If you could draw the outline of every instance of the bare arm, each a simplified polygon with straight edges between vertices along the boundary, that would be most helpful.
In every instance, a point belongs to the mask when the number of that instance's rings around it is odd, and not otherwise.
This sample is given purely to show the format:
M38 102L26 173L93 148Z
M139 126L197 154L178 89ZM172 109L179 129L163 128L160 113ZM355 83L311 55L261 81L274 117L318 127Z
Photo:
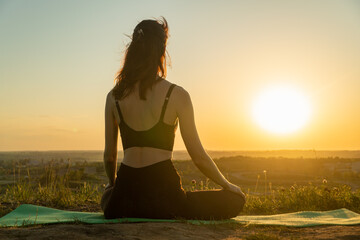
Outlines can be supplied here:
M114 100L113 100L110 92L107 96L105 107L105 141L104 160L104 164L106 173L109 179L109 186L113 186L115 182L117 165L117 150L118 132L118 128L114 114Z
M232 185L221 173L214 162L206 152L203 147L199 138L196 127L194 117L194 113L192 104L191 99L188 93L183 89L178 91L180 97L177 99L180 99L179 104L177 104L177 114L179 119L181 134L188 152L193 161L202 173L219 185L226 189L230 189Z

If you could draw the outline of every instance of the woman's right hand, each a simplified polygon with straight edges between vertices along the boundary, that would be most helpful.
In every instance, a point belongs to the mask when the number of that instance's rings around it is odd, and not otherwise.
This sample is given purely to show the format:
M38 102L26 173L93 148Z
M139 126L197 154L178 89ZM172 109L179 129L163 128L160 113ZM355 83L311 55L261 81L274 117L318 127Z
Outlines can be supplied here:
M112 186L109 182L105 187L105 191L106 190L113 187L113 184Z
M243 197L244 201L246 201L246 199L245 195L242 191L240 187L234 184L229 182L229 184L223 189L225 189L239 195Z

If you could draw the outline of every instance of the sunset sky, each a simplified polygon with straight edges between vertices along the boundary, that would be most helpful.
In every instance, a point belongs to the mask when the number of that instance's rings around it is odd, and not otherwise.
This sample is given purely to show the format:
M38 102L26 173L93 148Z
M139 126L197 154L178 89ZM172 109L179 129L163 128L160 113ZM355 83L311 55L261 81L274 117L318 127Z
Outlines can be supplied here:
M54 1L0 0L0 151L27 150L100 150L104 148L104 107L106 95L113 85L115 75L120 67L128 37L138 22L144 19L163 16L168 20L170 31L168 50L171 60L167 79L183 87L190 93L194 106L197 126L204 148L214 150L263 150L286 149L349 150L360 149L360 1L264 1L100 1L74 0ZM308 117L298 129L288 133L276 133L263 128L254 115L255 103L270 89L289 88L297 92L307 104L305 111ZM185 149L178 130L174 150ZM294 111L290 114L299 120L305 113ZM289 101L279 100L288 104L293 110L298 108Z

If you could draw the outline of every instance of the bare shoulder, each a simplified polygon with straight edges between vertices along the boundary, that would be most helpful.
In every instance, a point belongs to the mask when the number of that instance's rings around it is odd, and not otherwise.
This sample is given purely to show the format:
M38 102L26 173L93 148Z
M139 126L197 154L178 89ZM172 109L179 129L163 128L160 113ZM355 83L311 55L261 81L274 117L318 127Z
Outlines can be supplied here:
M114 98L113 93L113 89L111 89L107 94L107 95L106 99L109 100L115 99Z
M113 90L110 90L107 95L106 98L106 106L108 106L111 110L112 106L116 105L115 104L115 99L113 94Z
M176 84L171 82L166 79L163 79L162 84L162 90L167 92L170 86L174 84L175 84L175 86L172 91L171 95L172 101L179 102L183 101L190 98L190 96L188 92L182 87Z
M191 113L192 109L192 104L191 100L190 95L187 90L186 91L183 87L176 85L173 90L173 100L176 112L179 117L181 116L188 115L186 112L190 111Z
M175 95L175 98L181 102L188 101L190 100L190 95L187 90L186 90L182 87L178 85L177 84L173 90L173 94Z

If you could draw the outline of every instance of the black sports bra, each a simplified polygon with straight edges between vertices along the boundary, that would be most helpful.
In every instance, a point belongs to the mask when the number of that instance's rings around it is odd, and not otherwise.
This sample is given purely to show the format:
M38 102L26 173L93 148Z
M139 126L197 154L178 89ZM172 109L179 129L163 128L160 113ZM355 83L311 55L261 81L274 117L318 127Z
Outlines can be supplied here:
M164 116L171 92L176 85L172 84L169 88L163 105L159 121L151 128L147 130L143 131L137 131L129 127L124 120L121 111L120 106L116 100L116 106L120 119L119 125L123 148L124 150L131 147L149 147L167 150L172 151L173 149L175 134L177 127L177 121L175 125L170 125L163 122Z

